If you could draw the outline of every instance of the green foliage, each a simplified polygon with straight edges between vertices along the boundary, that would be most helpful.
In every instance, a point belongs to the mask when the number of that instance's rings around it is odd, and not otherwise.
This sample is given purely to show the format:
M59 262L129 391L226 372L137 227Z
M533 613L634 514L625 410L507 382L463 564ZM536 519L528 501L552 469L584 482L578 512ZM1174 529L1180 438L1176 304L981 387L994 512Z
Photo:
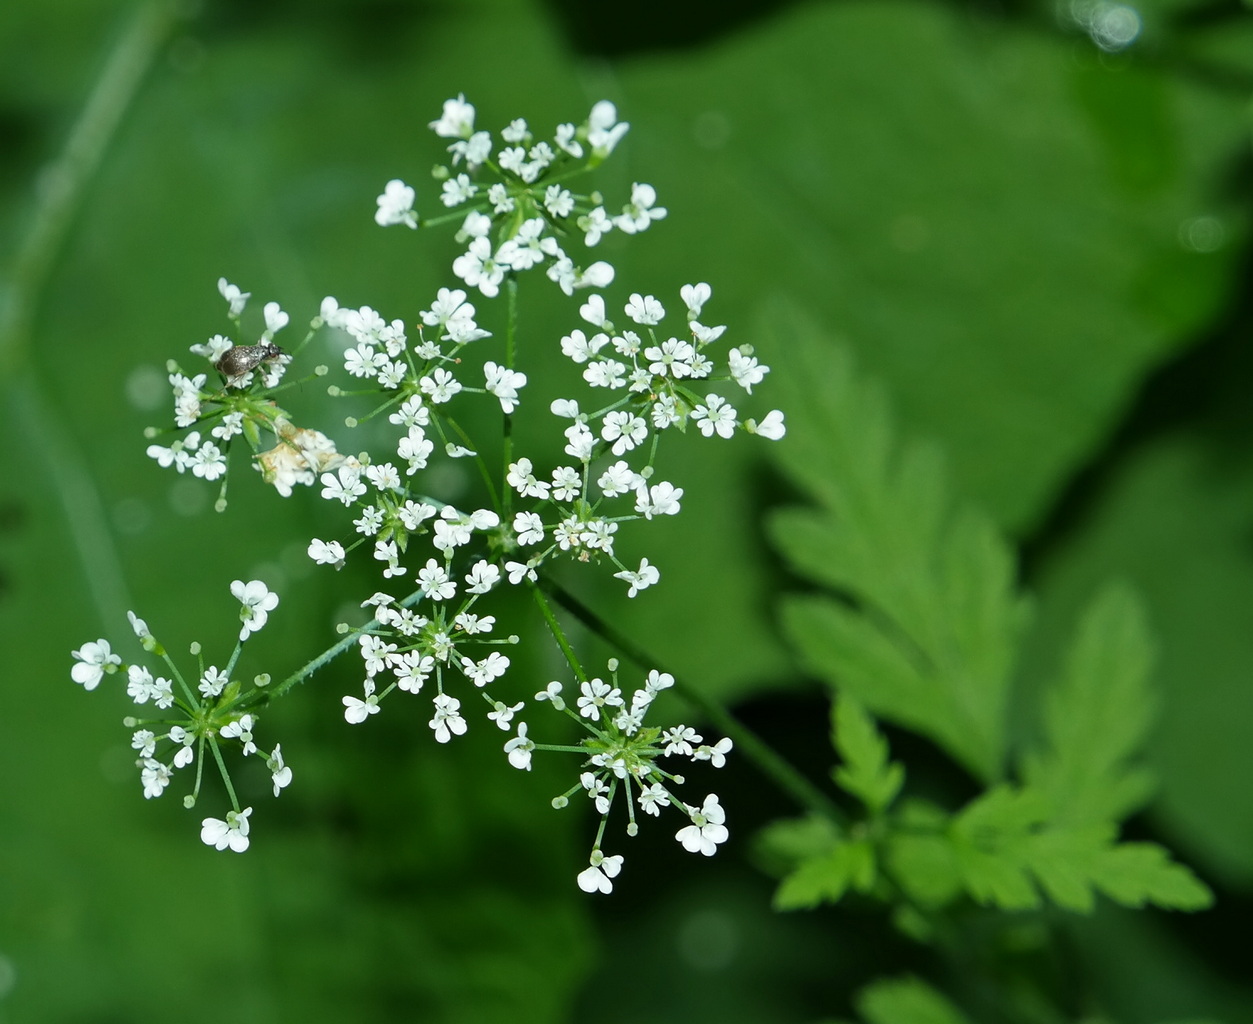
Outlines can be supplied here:
M0 799L0 1014L31 1021L143 1019L176 1004L189 1021L220 1018L223 977L239 1020L288 1018L569 1020L597 947L585 900L567 890L578 823L535 808L532 791L504 787L492 761L425 759L403 787L392 773L414 755L411 735L372 738L358 764L334 719L337 676L318 680L301 720L311 735L287 753L298 770L290 820L243 860L224 862L189 839L186 813L141 802L115 731L65 680L66 653L133 606L159 608L172 633L212 621L222 607L213 579L281 568L294 584L275 623L274 661L337 618L337 592L312 583L291 529L320 534L318 502L274 508L247 476L232 482L232 516L207 515L198 489L165 486L142 454L141 428L166 416L160 364L220 317L212 282L225 272L294 308L312 309L328 290L399 313L429 299L450 254L428 240L373 229L370 200L387 178L432 164L425 123L443 96L465 88L495 127L520 111L545 124L608 94L634 124L626 153L676 215L624 275L644 289L707 279L734 330L771 291L800 296L825 325L838 325L890 391L904 426L943 443L955 486L1015 534L1042 522L1076 470L1100 455L1148 372L1200 342L1227 306L1247 257L1245 160L1253 20L1187 0L1141 5L1147 48L1111 57L1059 26L1051 3L979 8L918 2L797 3L729 32L707 5L690 5L702 31L666 40L681 4L643 30L596 31L616 6L564 4L588 33L649 51L610 59L572 50L552 5L501 0L387 6L388 31L378 32L378 4L203 4L146 77L39 300L26 380L4 380L12 472L0 497L0 646L6 655L0 776L18 781ZM1253 876L1251 583L1246 362L1215 363L1206 372L1230 382L1223 431L1176 430L1118 458L1069 534L1044 552L1036 620L1019 671L1047 686L1056 652L1071 648L1077 612L1109 577L1129 578L1150 602L1169 708L1150 743L1163 794L1153 811L1197 860L1246 888ZM598 595L632 632L723 695L787 684L783 650L770 637L756 511L768 500L735 447L692 455L693 485L657 559L668 569L697 553L704 600L669 582L647 604ZM24 235L45 162L58 151L123 25L116 0L0 3L0 237L7 255ZM1085 964L1124 978L1121 1021L1154 1021L1165 989L1216 1019L1248 1020L1250 1001L1203 944L1169 942L1145 914L1110 935L1099 912L1080 934ZM810 1020L779 1010L808 951L841 944L804 929L816 916L761 917L748 930L779 929L710 985L692 985L689 959L661 956L649 980L676 1020ZM877 880L908 877L922 904L944 906L962 894L945 808L907 797L896 801ZM1105 748L1111 778L1090 791L1059 729L1012 758L1036 793L1045 782L1113 815L1143 799L1133 767ZM690 909L664 891L600 932L612 985L625 961L682 933ZM1202 212L1221 221L1223 245L1206 253L1179 246L1179 227ZM599 1001L600 1019L635 1023L639 1005ZM501 870L539 848L552 875ZM194 921L174 891L193 878L204 909ZM958 740L973 772L993 762L986 744ZM792 353L766 358L784 374ZM75 549L97 552L85 573ZM725 912L725 888L707 904Z
M904 766L889 761L888 744L877 729L872 718L855 698L845 694L838 694L832 705L833 728L833 745L843 762L833 775L836 784L861 801L872 816L882 813L896 797L904 781Z
M868 1024L971 1024L970 1019L940 993L926 983L916 978L883 979L864 989L858 996L857 1009Z
M790 408L801 414L781 455L790 474L824 507L783 511L774 518L771 533L778 548L800 572L851 600L804 596L789 601L784 612L789 632L810 667L858 698L871 711L929 736L985 782L1001 776L1006 748L1005 717L1013 659L1027 606L1013 591L1014 560L987 518L971 510L954 510L945 492L939 454L933 446L915 443L897 450L882 391L860 384L845 349L819 347L803 329L779 330L797 350L797 373L822 384L820 389L794 391Z
M1132 763L1149 725L1151 647L1138 601L1126 587L1109 587L1096 596L1081 620L1057 678L1044 694L1043 734L1022 754L1021 784L1001 778L1010 745L1006 707L1027 601L1015 588L1012 552L986 518L948 498L935 449L896 441L882 391L860 380L847 353L793 316L785 328L801 371L791 379L794 439L783 459L794 480L821 504L817 509L781 511L772 521L772 535L795 569L834 592L791 598L784 604L784 625L812 671L833 686L837 784L865 804L867 820L803 853L792 844L793 861L775 899L782 908L838 901L849 889L870 893L883 870L904 897L923 908L941 908L963 892L977 903L1013 911L1040 908L1046 900L1068 911L1091 912L1098 892L1123 905L1199 910L1212 900L1207 888L1157 844L1118 842L1119 822L1147 796L1148 775ZM953 813L914 799L889 814L906 777L867 710L933 739L987 784L987 790Z
M1024 754L1022 769L1024 781L1048 799L1053 821L1079 824L1121 818L1141 805L1152 783L1146 772L1128 763L1142 745L1153 716L1157 696L1148 685L1153 650L1139 601L1129 589L1115 586L1102 591L1079 623L1062 673L1044 695L1043 719L1045 732L1042 746Z

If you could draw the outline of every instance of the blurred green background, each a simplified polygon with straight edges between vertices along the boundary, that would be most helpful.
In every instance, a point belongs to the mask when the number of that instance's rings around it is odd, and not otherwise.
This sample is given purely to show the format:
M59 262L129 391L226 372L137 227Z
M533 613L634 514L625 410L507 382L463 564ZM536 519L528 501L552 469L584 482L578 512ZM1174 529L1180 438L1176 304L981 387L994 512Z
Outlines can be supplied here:
M770 881L752 867L752 830L792 809L741 764L718 777L734 839L712 862L682 853L667 821L630 842L626 869L611 899L590 900L572 884L591 843L593 820L547 806L573 775L509 772L486 729L437 750L423 722L385 713L358 731L343 725L338 697L357 688L355 665L329 670L264 717L262 744L280 740L296 782L274 803L263 773L240 784L258 796L253 848L243 858L214 853L196 839L200 811L141 800L118 692L86 695L69 681L70 651L101 635L123 642L132 607L175 649L196 638L225 657L233 636L229 580L262 577L284 595L245 667L282 674L309 655L367 582L311 573L304 545L337 527L311 491L281 503L245 471L233 478L229 513L214 515L210 486L159 471L144 455L143 428L169 417L163 362L228 326L215 285L221 275L306 322L326 293L412 322L450 276L451 238L374 227L374 197L390 177L406 178L435 206L427 171L443 154L426 127L447 97L464 91L492 130L521 115L541 131L610 97L633 128L602 179L609 195L651 181L671 216L628 246L605 240L622 284L675 300L679 284L704 279L735 343L753 342L780 296L802 308L887 385L905 428L943 443L956 484L1024 546L1023 580L1039 594L1031 651L1043 661L1096 583L1116 574L1142 590L1159 637L1163 712L1149 752L1160 794L1131 832L1167 842L1217 889L1217 907L1194 917L1109 911L1067 926L1071 1011L1118 1021L1253 1020L1245 928L1253 903L1253 501L1249 256L1253 18L1236 0L1147 0L1132 7L1082 2L692 2L235 0L174 8L89 0L11 0L0 8L0 388L7 467L0 490L0 1021L276 1020L786 1022L849 1016L851 993L880 974L934 968L926 954L856 907L782 918L769 912ZM819 778L829 761L823 696L795 672L773 632L773 597L789 585L761 539L760 516L791 493L758 444L671 452L687 507L640 552L676 572L628 608L618 590L579 580L584 596L694 684L724 699ZM86 107L126 91L122 69L142 72L64 224L40 220L67 177L60 156ZM570 308L538 295L522 314L553 341L573 325ZM342 418L310 387L290 402L311 424ZM541 683L558 671L545 647L514 670ZM919 743L907 753L922 770L937 756ZM757 354L787 374L787 348ZM751 415L771 408L768 380Z

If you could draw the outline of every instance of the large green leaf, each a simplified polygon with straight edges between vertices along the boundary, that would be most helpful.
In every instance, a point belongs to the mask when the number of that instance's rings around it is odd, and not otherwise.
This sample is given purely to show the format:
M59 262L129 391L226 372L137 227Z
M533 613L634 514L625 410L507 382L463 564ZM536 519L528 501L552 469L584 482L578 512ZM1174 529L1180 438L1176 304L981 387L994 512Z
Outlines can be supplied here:
M1222 169L1244 145L1243 92L1129 59L1107 60L1088 41L1004 23L982 23L944 4L854 2L808 5L760 30L715 47L699 60L657 57L625 70L623 81L633 115L652 127L637 140L638 174L648 167L672 210L696 221L713 244L648 254L643 280L704 279L729 296L730 323L766 291L795 295L893 389L905 426L944 443L959 488L1013 530L1035 520L1086 453L1114 424L1146 370L1193 339L1232 288L1243 228L1218 190ZM1181 246L1180 225L1204 213L1224 219L1224 245L1212 253ZM766 362L780 363L787 355L764 352Z

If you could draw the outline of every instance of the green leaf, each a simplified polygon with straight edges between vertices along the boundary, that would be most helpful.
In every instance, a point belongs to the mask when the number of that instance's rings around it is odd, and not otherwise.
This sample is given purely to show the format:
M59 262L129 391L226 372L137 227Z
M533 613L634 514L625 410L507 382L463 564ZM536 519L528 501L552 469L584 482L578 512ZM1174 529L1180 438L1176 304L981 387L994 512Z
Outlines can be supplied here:
M825 855L839 842L842 833L829 819L813 815L803 818L780 820L772 823L758 833L755 842L755 852L769 869L780 875L791 870L799 863L808 858Z
M1146 372L1195 340L1240 280L1242 225L1213 185L1247 147L1246 94L1147 60L1109 61L1088 42L1018 19L984 21L945 4L855 2L798 5L783 16L710 46L694 60L654 59L621 73L633 121L668 127L664 135L632 131L642 167L670 163L655 181L674 218L680 209L723 232L698 261L718 300L745 307L764 293L804 296L824 324L836 325L876 375L889 382L904 424L944 443L961 490L1015 532L1041 517L1060 488L1115 426ZM1191 252L1179 242L1179 225L1210 210L1223 221L1228 242L1216 252ZM694 253L671 245L638 261L651 280L690 273ZM1229 17L1211 29L1237 54L1248 38Z
M873 846L865 841L841 841L825 854L807 860L784 879L774 896L774 907L779 910L808 909L823 903L837 903L849 888L866 893L872 888L877 877L876 858Z
M902 801L897 817L897 828L887 837L885 858L886 867L893 879L912 901L926 908L937 908L952 902L962 891L962 879L952 842L944 832L948 824L948 815L938 808L917 799Z
M905 772L902 764L890 762L887 740L878 732L873 719L856 699L847 694L840 694L832 705L833 729L833 744L845 763L833 773L837 784L864 803L872 815L879 815L892 803L904 782Z
M1241 388L1214 386L1227 398L1213 411L1213 428L1178 430L1158 437L1130 451L1096 495L1081 526L1066 537L1042 567L1040 586L1042 618L1030 639L1029 665L1062 644L1069 611L1112 574L1130 580L1146 600L1160 645L1160 665L1155 675L1160 684L1162 712L1146 743L1145 756L1161 787L1153 806L1153 820L1190 861L1234 886L1253 886L1253 808L1248 782L1253 774L1253 632L1249 628L1249 610L1253 605L1253 565L1249 545L1250 510L1253 506L1253 469L1248 458L1247 397ZM1220 362L1208 371L1216 379L1244 380L1246 347L1232 346L1232 363Z
M821 510L784 511L771 519L771 537L797 571L848 596L852 604L823 597L792 598L783 607L786 629L814 672L858 698L871 712L930 736L979 778L989 780L1000 775L1006 746L1005 709L1015 650L1026 607L1013 591L1014 558L987 518L972 510L955 508L946 495L942 462L931 445L897 443L883 393L857 376L848 353L831 349L820 333L794 313L780 310L775 323L785 324L792 364L783 374L784 404L793 412L788 444L780 447L781 460L793 479L823 506Z
M973 801L956 817L948 834L964 888L976 901L1010 910L1029 909L1041 905L1041 888L1051 901L1068 910L1087 913L1094 907L1094 890L1126 906L1139 907L1149 903L1168 909L1194 910L1208 906L1212 898L1207 888L1185 867L1172 861L1164 848L1150 843L1118 843L1114 823L1056 824L1050 817L1050 798L1030 789L999 786Z
M1094 883L1114 900L1127 906L1138 907L1148 903L1172 909L1197 910L1209 907L1213 901L1212 893L1187 867L1171 861L1169 852L1161 846L1151 843L1126 843L1103 850L1094 871Z
M806 909L825 903L837 903L849 888L863 892L869 891L875 884L878 874L874 847L866 840L850 840L826 818L811 817L775 822L760 833L756 843L756 853L765 868L785 877L775 893L774 905L777 910Z
M869 1024L972 1024L971 1020L942 994L922 980L910 977L878 980L860 992L856 1001L857 1010Z
M1143 745L1157 701L1148 683L1152 659L1152 647L1139 599L1125 586L1109 586L1089 605L1070 647L1063 672L1044 696L1044 747L1024 757L1023 780L1050 800L1055 823L1080 823L1121 819L1142 803L1151 784L1147 773L1129 768L1126 763Z

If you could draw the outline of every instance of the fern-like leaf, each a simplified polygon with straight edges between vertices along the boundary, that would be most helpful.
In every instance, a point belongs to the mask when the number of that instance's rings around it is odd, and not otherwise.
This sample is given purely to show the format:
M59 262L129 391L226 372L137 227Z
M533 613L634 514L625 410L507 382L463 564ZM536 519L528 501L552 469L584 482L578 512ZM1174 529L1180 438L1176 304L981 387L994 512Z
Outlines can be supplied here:
M1013 589L1014 560L988 519L969 509L955 509L945 493L941 459L930 445L896 443L883 393L858 379L848 353L817 341L813 330L796 320L788 325L788 346L796 355L788 402L793 427L779 453L791 475L822 506L820 510L789 510L775 516L770 527L775 542L797 571L847 597L802 597L789 600L783 611L788 632L814 672L855 696L874 714L931 737L979 778L988 781L1001 777L1005 759L1007 694L1025 608Z
M1157 702L1148 684L1153 650L1140 605L1133 593L1121 586L1110 586L1094 600L1081 621L1061 675L1045 695L1043 745L1023 758L1022 775L1027 784L1050 799L1053 821L1078 824L1121 819L1145 801L1151 784L1148 774L1127 764L1144 740Z

